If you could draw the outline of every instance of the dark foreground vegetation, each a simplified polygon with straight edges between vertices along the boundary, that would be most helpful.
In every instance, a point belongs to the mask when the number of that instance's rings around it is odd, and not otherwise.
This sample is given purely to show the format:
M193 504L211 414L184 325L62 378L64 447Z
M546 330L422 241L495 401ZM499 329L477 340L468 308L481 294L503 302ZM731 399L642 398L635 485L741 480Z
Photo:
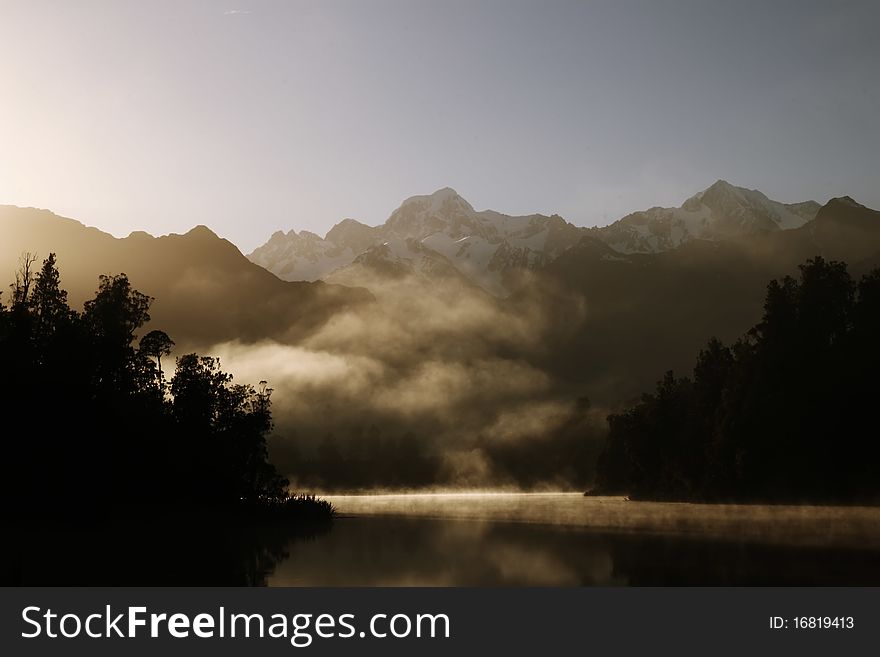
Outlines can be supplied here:
M849 503L875 503L880 501L880 443L875 409L880 391L880 270L875 270L855 283L842 262L828 262L818 256L801 266L799 281L789 277L768 284L762 321L729 348L713 338L699 355L691 378L677 378L669 371L652 394L644 394L640 402L623 412L609 417L610 433L598 463L597 493L612 494L625 493L636 499L710 501Z
M156 329L136 340L138 331L149 321L151 298L133 289L125 275L101 276L96 295L78 313L69 307L53 254L34 272L35 259L25 255L6 304L0 306L0 393L5 409L0 500L4 521L23 537L48 528L75 532L112 530L118 535L136 535L147 526L156 530L150 536L168 544L199 533L219 540L240 528L279 527L311 530L331 520L334 511L327 502L306 496L290 496L287 482L268 460L266 437L272 426L270 390L264 381L256 387L234 383L215 358L190 354L177 357L175 372L168 380L162 366L174 347L170 337Z

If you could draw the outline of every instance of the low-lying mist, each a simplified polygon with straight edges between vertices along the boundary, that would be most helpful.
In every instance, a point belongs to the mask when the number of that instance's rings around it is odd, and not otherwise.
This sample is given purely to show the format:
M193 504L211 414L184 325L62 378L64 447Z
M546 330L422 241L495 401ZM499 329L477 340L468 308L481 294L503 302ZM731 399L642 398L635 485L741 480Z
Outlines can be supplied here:
M392 279L373 277L366 281L377 303L337 314L298 344L224 342L208 349L239 382L268 381L271 386L275 429L271 442L271 459L297 485L326 490L402 489L431 487L581 489L592 481L595 459L605 435L605 410L593 408L571 385L562 385L538 364L561 329L544 307L548 291L532 285L533 293L511 301L499 300L459 281L437 282L410 276ZM580 322L585 311L574 298L566 304L568 314Z

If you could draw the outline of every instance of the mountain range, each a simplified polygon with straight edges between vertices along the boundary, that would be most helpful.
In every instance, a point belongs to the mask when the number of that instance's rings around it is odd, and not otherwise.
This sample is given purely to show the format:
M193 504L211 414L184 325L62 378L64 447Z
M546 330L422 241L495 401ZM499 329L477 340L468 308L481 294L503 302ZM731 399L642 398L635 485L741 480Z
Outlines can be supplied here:
M158 237L137 230L124 238L118 238L74 220L41 209L0 206L0 272L5 278L0 291L12 280L23 253L33 253L41 261L49 252L55 252L64 287L68 290L72 307L78 307L96 292L99 275L126 273L135 288L155 298L151 311L154 324L169 332L181 345L208 345L231 339L256 340L266 338L292 340L319 325L340 309L371 302L373 298L366 290L317 282L285 282L246 259L234 245L200 224L182 236L174 234Z
M377 280L405 280L421 284L421 294L439 296L441 288L485 294L494 306L514 315L543 315L552 335L535 364L582 386L591 396L612 399L644 389L665 365L688 364L696 347L711 334L730 341L759 319L763 289L769 279L797 273L797 265L816 255L846 261L856 276L880 264L880 214L844 196L819 207L815 202L783 205L761 194L719 181L673 210L657 208L628 216L604 228L579 228L554 215L507 216L493 211L477 211L450 188L406 200L381 227L369 227L348 218L322 237L306 232L277 233L247 258L232 244L200 225L185 234L154 237L139 231L121 239L45 210L0 205L0 267L10 282L22 252L55 253L74 307L95 293L98 274L126 272L136 288L155 297L153 319L182 344L209 345L231 340L257 341L267 338L292 345L326 324L334 316L376 303L367 288ZM532 275L520 281L516 274L525 271Z
M307 231L276 232L267 243L253 251L248 258L286 280L307 280L326 279L350 282L353 277L346 269L352 267L361 272L366 268L384 275L414 275L428 279L461 277L499 296L506 291L505 276L512 269L542 267L578 241L584 231L556 216L533 215L513 217L492 211L477 211L451 188L443 188L430 195L412 197L403 202L382 226L370 227L349 218L333 227L324 238Z
M405 201L382 226L372 227L347 219L322 238L309 233L279 233L248 257L203 225L181 235L154 237L139 231L121 239L45 210L0 206L0 271L10 283L22 252L57 253L62 282L75 308L95 293L99 274L127 273L136 289L155 297L151 326L166 330L177 343L176 356L192 348L219 356L247 381L268 379L277 391L275 457L282 471L331 482L332 461L386 451L437 456L441 475L412 475L412 485L451 481L533 482L558 475L559 463L534 466L558 451L547 450L548 439L583 448L583 422L600 424L606 413L651 388L667 369L686 374L711 335L729 344L760 320L767 282L798 273L798 265L815 256L846 262L855 278L880 265L880 214L848 197L787 205L720 181L673 209L651 209L602 228L578 228L556 216L509 217L492 211L476 211L450 188ZM403 465L389 475L378 474L365 484L390 485Z
M821 206L813 200L788 205L770 199L759 191L737 187L721 180L686 200L679 209L657 207L628 215L604 228L578 228L557 215L510 216L489 210L477 211L451 188L443 188L429 195L412 197L404 201L381 226L371 227L349 218L333 227L323 238L309 231L276 232L267 243L253 251L248 258L286 280L328 280L347 283L364 279L365 270L385 276L414 275L427 279L460 277L500 297L510 293L520 271L542 269L585 238L597 239L612 248L613 254L656 253L667 251L694 240L716 241L737 237L799 228L812 220Z
M665 369L686 370L700 346L712 335L731 343L759 319L767 281L798 272L798 265L815 256L845 261L855 277L880 264L880 214L848 197L834 198L823 206L814 201L786 204L769 199L765 194L720 180L673 208L654 208L625 217L603 228L578 228L556 215L507 216L493 211L477 211L449 187L404 201L382 226L370 227L349 219L334 227L324 239L313 234L279 233L248 257L283 277L294 279L302 272L320 273L324 280L382 289L376 282L405 278L422 282L426 294L436 294L441 281L491 292L501 307L523 318L541 314L547 326L542 353L530 355L531 363L597 401L614 402L650 388Z

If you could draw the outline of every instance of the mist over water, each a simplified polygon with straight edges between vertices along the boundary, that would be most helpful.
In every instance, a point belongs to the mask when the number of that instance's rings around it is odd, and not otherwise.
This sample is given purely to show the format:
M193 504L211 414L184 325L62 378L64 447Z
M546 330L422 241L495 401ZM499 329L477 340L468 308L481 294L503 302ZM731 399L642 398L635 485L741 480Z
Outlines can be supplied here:
M331 496L342 514L331 533L288 545L287 556L267 579L270 586L312 585L539 586L700 585L828 585L880 583L880 510L872 508L669 504L632 502L619 498L589 498L576 494L515 494L457 493L399 495Z
M591 530L653 533L675 535L694 535L798 546L857 546L880 549L880 507L847 507L792 505L757 505L636 502L620 497L586 497L579 493L448 493L355 495L332 495L328 497L342 515L440 518L508 523L512 522L552 526L581 527Z

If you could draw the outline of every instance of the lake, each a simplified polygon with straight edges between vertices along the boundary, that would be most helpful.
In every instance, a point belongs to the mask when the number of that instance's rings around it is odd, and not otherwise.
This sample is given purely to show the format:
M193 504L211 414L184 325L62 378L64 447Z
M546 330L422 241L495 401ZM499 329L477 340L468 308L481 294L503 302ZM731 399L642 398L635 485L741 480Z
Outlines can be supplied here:
M470 494L433 494L328 496L341 514L330 531L308 539L291 540L266 581L271 586L562 586L693 585L880 585L880 508L747 505L706 505L636 502L610 497L585 497L579 493L514 494L474 493Z

